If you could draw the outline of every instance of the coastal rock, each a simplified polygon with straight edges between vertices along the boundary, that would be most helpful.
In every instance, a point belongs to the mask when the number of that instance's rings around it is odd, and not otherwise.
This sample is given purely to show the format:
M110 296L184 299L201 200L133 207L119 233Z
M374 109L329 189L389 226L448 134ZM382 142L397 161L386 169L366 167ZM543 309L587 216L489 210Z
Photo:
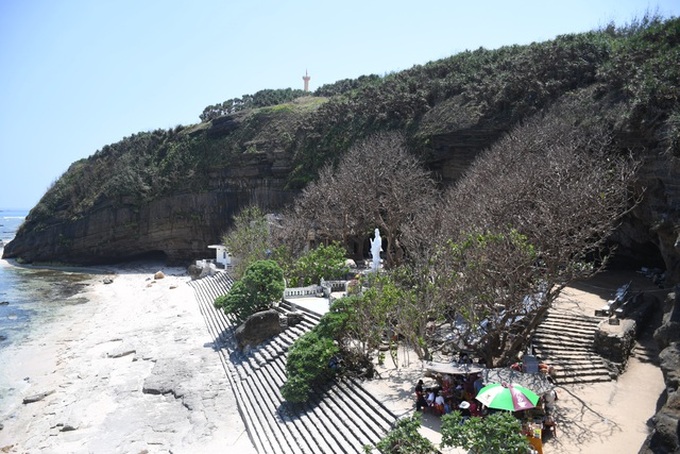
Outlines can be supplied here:
M180 398L186 393L183 388L183 384L188 382L192 376L193 372L186 362L176 359L159 359L155 364L152 370L151 375L144 380L142 392L146 394L171 394L176 398Z
M276 310L270 309L270 310L258 312L252 315L234 331L234 335L238 348L242 351L250 347L258 345L264 341L282 332L282 328L279 319L279 315Z
M253 204L276 209L290 203L299 191L286 188L286 179L291 167L287 159L280 153L258 153L243 156L234 160L229 168L210 170L205 179L208 187L197 192L169 194L149 201L102 199L80 216L61 219L56 216L41 220L29 218L15 237L3 250L3 258L20 258L26 262L55 261L85 265L95 265L129 260L135 258L148 258L164 260L169 266L184 265L191 261L214 254L206 246L219 242L222 235L229 228L233 216L246 206Z
M27 404L37 402L42 400L56 391L54 390L44 392L40 393L29 396L23 398L23 404Z
M680 452L680 438L679 434L680 424L680 394L678 390L680 383L680 343L678 337L680 310L680 294L679 289L676 285L675 293L669 293L665 301L665 311L663 325L655 331L654 338L661 349L659 356L660 365L666 386L666 400L663 406L658 410L653 419L654 423L654 429L640 450L638 454L669 453L675 453Z
M107 353L106 357L111 358L118 358L132 354L136 353L136 349L128 345L121 345L112 351Z
M666 385L668 390L677 390L680 385L680 344L676 343L673 343L659 353L660 364Z
M113 283L113 279L108 277L103 279L103 283L109 285L107 284L111 284Z
M191 264L187 269L187 272L193 281L194 280L199 279L201 276L203 268L199 267L195 264Z
M69 424L60 423L56 426L59 427L59 432L66 432L73 431L77 430L77 427L75 427Z

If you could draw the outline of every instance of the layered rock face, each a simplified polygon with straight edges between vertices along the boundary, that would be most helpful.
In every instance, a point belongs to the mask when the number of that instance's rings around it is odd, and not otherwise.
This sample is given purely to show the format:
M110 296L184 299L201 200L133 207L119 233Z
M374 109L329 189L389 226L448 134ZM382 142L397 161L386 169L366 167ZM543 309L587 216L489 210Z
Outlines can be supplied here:
M644 187L643 199L639 207L632 214L639 228L634 230L628 235L621 235L621 242L625 245L629 241L635 241L641 246L639 252L641 256L654 254L654 247L658 248L658 254L662 258L666 273L666 283L680 283L680 161L678 157L663 153L649 155L640 173L640 180Z
M54 220L46 226L32 228L30 220L14 241L5 246L4 257L18 257L29 262L54 261L81 264L96 264L126 260L139 256L154 254L166 258L171 264L185 264L189 261L210 256L206 245L220 242L221 236L227 229L234 214L249 204L256 204L268 210L277 210L294 199L298 191L286 189L286 178L290 169L290 158L283 152L264 152L243 155L228 168L211 170L205 177L208 189L163 197L140 205L124 198L117 202L107 201L92 207L86 215L74 220ZM680 282L680 159L660 153L649 153L640 171L639 188L640 204L626 218L612 240L617 246L617 259L627 265L665 268L667 282ZM434 153L427 165L446 184L453 184L471 164L479 153L492 144L505 131L489 130L475 134L453 132L432 137Z
M93 206L86 215L74 220L57 220L39 228L33 228L29 219L26 226L14 240L4 247L4 258L18 257L28 262L59 262L79 264L99 264L128 260L136 257L153 255L167 260L168 264L184 264L194 259L209 257L212 252L206 246L221 242L221 237L228 227L234 214L247 205L254 204L271 209L276 209L291 201L297 192L284 189L285 180L281 176L287 174L284 159L277 154L261 153L247 156L229 169L215 170L208 176L210 190L163 197L141 205L109 202Z

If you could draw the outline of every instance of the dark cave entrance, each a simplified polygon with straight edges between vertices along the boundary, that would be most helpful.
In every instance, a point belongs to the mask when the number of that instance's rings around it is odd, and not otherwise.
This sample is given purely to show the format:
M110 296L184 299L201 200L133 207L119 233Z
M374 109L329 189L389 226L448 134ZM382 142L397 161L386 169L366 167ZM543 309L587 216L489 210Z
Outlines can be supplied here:
M652 269L657 269L665 271L666 265L660 250L657 245L650 241L643 244L635 244L634 246L625 248L620 245L616 245L611 251L613 253L608 264L607 268L614 270L632 270L637 271L643 268Z

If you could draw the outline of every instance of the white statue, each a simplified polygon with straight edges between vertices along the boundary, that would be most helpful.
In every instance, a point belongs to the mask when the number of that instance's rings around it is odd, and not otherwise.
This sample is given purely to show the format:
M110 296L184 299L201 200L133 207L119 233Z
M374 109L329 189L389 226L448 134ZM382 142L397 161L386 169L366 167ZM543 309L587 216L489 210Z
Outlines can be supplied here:
M375 236L373 240L371 240L372 267L372 268L376 273L379 268L380 264L380 252L382 251L381 244L382 241L378 227L375 230Z

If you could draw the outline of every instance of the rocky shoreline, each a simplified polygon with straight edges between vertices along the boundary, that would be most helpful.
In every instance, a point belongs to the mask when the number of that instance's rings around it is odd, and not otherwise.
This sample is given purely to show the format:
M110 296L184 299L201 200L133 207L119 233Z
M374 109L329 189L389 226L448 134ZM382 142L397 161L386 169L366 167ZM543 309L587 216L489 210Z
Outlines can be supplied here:
M237 452L255 452L240 418L233 394L216 354L191 289L185 284L189 279L183 269L164 269L164 279L154 279L152 270L121 267L114 275L93 277L91 285L86 288L87 303L67 308L45 333L34 336L27 343L3 350L0 364L11 366L8 379L16 385L0 415L0 451L9 452L215 452L233 449ZM112 279L109 285L104 284L104 279Z

